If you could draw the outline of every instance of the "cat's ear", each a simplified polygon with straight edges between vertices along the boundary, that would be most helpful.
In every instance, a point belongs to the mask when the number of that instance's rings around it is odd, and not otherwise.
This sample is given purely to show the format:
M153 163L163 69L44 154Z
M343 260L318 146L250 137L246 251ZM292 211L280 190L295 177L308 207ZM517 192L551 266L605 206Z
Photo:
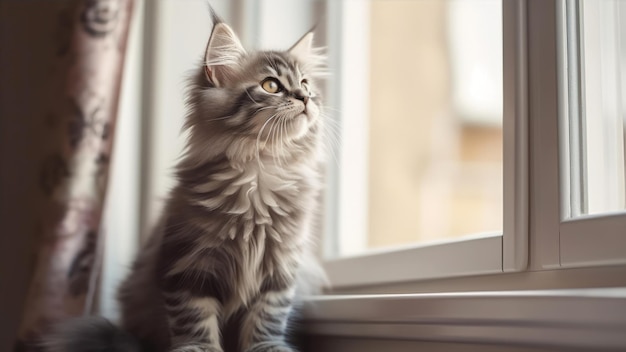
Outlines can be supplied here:
M307 33L296 42L288 51L292 55L298 59L302 61L306 61L312 55L314 51L313 44L314 33L312 31Z
M313 31L309 31L294 44L288 51L292 56L302 64L301 67L306 74L312 77L316 77L321 78L327 76L328 74L326 67L327 58L324 53L324 49L320 47L316 47L313 45L314 33Z
M212 33L208 43L204 59L205 71L207 78L217 87L221 86L235 75L237 69L240 64L240 60L246 53L240 41L232 29L224 23L219 22L214 25Z

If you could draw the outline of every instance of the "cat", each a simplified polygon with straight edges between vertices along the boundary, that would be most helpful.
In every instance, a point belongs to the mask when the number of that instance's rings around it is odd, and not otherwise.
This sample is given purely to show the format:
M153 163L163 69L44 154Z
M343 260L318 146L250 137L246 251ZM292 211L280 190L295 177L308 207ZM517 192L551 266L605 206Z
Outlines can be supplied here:
M307 283L316 281L309 278L324 278L320 270L312 265L311 234L321 187L320 171L323 121L321 99L316 85L324 73L324 57L313 44L313 32L307 33L286 51L246 51L234 31L212 11L214 23L202 64L190 81L187 99L188 112L184 128L188 135L186 147L175 168L176 184L169 196L155 231L140 252L128 277L121 285L118 296L122 312L121 330L101 318L67 323L47 345L49 351L59 352L103 350L109 351L200 352L293 352L286 338L289 321L297 298L301 296Z

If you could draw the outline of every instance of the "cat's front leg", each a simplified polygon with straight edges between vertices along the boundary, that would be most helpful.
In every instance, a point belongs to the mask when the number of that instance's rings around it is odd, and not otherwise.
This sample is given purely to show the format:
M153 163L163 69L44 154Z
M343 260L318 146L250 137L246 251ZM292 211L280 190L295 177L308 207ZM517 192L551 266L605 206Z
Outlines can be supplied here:
M175 292L171 293L164 293L169 328L171 341L171 352L222 352L220 341L220 315L222 308L222 304L216 298L208 296L204 297L195 296L191 295L187 292Z
M285 333L295 291L292 287L289 288L270 290L262 292L259 298L251 307L244 319L241 334L241 338L242 350L246 352L291 352L295 351L285 342Z

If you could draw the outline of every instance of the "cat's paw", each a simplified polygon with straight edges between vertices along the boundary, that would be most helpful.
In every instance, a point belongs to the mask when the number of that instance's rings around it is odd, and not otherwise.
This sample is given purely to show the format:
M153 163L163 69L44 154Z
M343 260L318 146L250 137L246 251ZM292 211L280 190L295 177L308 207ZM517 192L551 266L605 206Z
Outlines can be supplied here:
M263 342L252 345L246 352L298 352L283 342Z
M220 347L212 346L214 345L200 344L190 344L188 345L178 346L172 349L170 352L223 352L223 351Z

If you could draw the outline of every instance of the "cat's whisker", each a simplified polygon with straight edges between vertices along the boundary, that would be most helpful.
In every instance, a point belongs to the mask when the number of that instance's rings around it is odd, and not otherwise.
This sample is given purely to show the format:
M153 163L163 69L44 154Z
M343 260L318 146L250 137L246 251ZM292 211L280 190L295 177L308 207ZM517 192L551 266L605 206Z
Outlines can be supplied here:
M272 124L270 131L266 140L270 139L270 143L271 149L272 158L275 164L277 163L276 156L276 150L277 146L276 137L278 129L277 125L278 125L277 121L281 121L279 116Z
M338 168L340 168L340 166L339 159L336 153L336 152L338 149L336 145L335 146L331 140L331 146L324 147L324 150L329 154L330 154L331 159L333 160Z
M280 168L282 173L283 167L283 161L285 161L285 144L283 140L284 135L286 127L286 120L284 116L280 121L280 144L279 142L280 147L280 151L278 159Z
M225 116L217 118L206 120L204 121L209 122L218 121L228 119L233 117L235 115L229 115Z
M256 140L256 156L259 167L262 170L264 167L262 163L261 164L260 153L260 148L259 143L260 145L260 139L263 131L268 124L269 123L277 116L277 113L276 113L270 117L262 126L259 132L258 133Z
M324 123L324 131L331 132L337 137L340 138L341 136L342 127L336 122L329 120L325 120Z
M328 106L324 105L326 106L322 106L320 109L324 111L329 110L335 112L341 113L342 112L341 109L339 109L334 107Z
M250 94L248 89L245 89L245 91L247 95L250 99L253 102L257 105L262 105L259 103L255 100L254 99Z
M275 132L273 136L273 144L272 155L275 166L276 165L280 167L280 157L282 141L281 142L280 135L281 129L282 113L277 120L275 124Z
M321 115L325 120L334 122L335 123L340 123L341 117L342 112L338 111L324 111L320 113L320 117Z
M256 111L252 114L255 115L264 110L271 109L275 109L278 107L274 106L265 106L267 107L263 107L256 110L254 110Z
M331 142L336 142L336 147L340 147L342 145L341 140L341 136L340 131L336 129L331 126L325 126L324 130L323 131L323 136L326 137L331 138Z
M324 119L324 123L327 123L334 127L336 127L341 128L341 124L339 120L334 119L330 116L323 113L323 114L319 115Z
M328 135L333 137L336 138L337 142L341 142L341 132L337 129L335 127L329 126L325 126L325 127L323 132ZM341 145L341 144L342 143L338 144Z
M284 151L283 149L282 130L283 122L287 116L284 114L285 108L281 112L274 123L272 137L272 158L279 171L282 175L281 155L282 156Z
M288 148L289 150L293 149L293 145L292 140L288 138L288 132L287 127L288 129L287 123L289 123L285 120L284 119L282 126L281 139L284 133L285 139L285 140L281 145L283 149ZM287 161L285 156L283 160L286 165ZM283 153L283 155L286 155L286 153Z
M338 158L337 153L341 148L341 136L340 129L337 125L329 124L324 123L322 130L323 134L322 135L323 139L330 143L326 144L323 144L323 150L326 151L333 160L339 169L340 165ZM324 122L328 122L331 120L325 119Z
M270 145L274 144L274 142L271 137L275 129L276 125L276 121L273 121L271 125L268 133L264 141L264 145L267 145L269 141Z

